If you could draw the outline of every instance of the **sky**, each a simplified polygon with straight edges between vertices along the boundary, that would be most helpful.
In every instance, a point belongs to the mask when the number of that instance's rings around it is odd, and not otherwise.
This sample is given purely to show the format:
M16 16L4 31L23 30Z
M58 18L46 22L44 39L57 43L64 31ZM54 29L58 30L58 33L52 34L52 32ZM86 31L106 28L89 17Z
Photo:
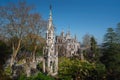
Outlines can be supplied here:
M82 42L83 38L84 35L87 34L93 35L96 39L99 44L103 42L103 38L105 33L106 33L107 28L112 27L112 28L116 28L118 22L119 24L120 20L120 0L26 0L27 4L31 5L35 5L36 8L34 10L35 12L39 12L42 15L43 19L48 20L49 16L49 9L50 3L52 6L53 22L56 28L56 35L59 35L62 30L64 30L65 34L69 29L70 31L72 36L76 35L78 40L78 41ZM9 2L13 2L15 3L19 0L0 0L0 5L4 5Z

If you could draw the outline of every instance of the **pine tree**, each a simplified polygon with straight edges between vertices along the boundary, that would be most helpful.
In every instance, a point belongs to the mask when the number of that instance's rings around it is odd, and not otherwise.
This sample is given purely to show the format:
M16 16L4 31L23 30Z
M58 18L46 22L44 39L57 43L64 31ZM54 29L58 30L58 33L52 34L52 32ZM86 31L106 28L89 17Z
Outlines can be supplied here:
M117 37L115 32L114 29L110 28L108 28L107 33L106 32L104 39L105 37L104 41L103 46L102 52L103 50L103 56L101 58L102 63L105 64L105 65L107 69L108 80L111 78L111 80L115 80L117 77L117 80L119 76L117 75L120 75L120 66L119 68L120 64L119 65L120 61L120 50L119 45L116 41L117 38L115 37Z
M90 52L91 50L92 60L93 61L97 62L99 60L98 56L99 52L98 54L99 50L97 46L97 43L93 35L90 40L91 43Z

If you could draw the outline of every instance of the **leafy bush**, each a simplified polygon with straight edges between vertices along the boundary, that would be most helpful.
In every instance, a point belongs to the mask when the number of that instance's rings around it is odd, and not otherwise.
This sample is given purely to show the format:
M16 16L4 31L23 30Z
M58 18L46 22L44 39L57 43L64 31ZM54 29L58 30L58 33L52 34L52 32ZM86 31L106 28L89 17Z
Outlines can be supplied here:
M65 58L61 58L59 64L59 75L58 75L60 79L67 80L75 79L80 80L78 79L83 80L89 80L87 79L96 80L102 80L104 78L105 70L105 66L102 64L89 63L88 61L82 61L78 59L71 59Z
M46 75L40 72L38 74L30 77L26 77L25 75L21 75L18 80L55 80L53 77Z

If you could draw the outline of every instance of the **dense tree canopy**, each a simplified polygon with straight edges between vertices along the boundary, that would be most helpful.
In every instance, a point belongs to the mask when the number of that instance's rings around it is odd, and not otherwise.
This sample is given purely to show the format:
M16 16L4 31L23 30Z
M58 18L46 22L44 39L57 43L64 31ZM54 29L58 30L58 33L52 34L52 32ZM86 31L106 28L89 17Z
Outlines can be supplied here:
M62 57L59 61L60 61L59 64L59 78L65 80L69 80L73 79L78 80L89 80L87 79L92 80L101 80L105 78L104 75L105 77L105 66L102 64L89 63L88 61L82 61L78 59L70 59Z
M120 66L119 68L120 64L119 65L120 61L120 44L119 44L117 39L118 35L116 34L119 34L115 32L114 29L110 28L108 28L106 35L105 33L105 38L102 50L103 54L102 58L101 56L101 61L105 64L107 71L107 75L108 77L106 78L110 79L111 78L113 80L117 79L115 78L120 79L120 77L117 75L120 75Z

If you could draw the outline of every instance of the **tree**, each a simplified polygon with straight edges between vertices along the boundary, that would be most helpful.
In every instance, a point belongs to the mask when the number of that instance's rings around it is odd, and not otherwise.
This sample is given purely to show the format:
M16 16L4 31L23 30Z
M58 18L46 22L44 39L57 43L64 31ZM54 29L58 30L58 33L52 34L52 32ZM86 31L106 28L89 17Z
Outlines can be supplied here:
M108 28L107 33L106 32L104 39L105 37L103 47L102 52L103 50L103 56L101 58L102 63L105 64L105 65L107 69L107 75L109 80L111 77L112 80L118 78L116 79L120 79L118 76L119 74L120 76L120 67L119 69L120 63L119 65L120 61L120 52L119 54L120 50L120 47L118 43L116 41L116 35L115 31L111 28Z
M91 43L90 40L91 36L89 34L85 34L83 38L83 48L84 46L83 54L86 60L90 60L89 59L90 54L89 56L90 53L90 47Z
M30 22L28 31L28 35L26 36L24 44L27 44L24 46L29 46L30 47L32 52L32 56L33 62L34 62L36 58L35 59L36 51L42 47L43 47L43 46L45 43L45 41L43 37L44 37L45 31L47 27L47 22L44 20L42 18L39 14L35 13L36 14L31 14L30 17L29 22Z
M0 14L1 21L5 22L1 24L2 28L3 28L2 31L7 38L7 39L11 39L12 38L11 42L12 50L13 53L12 54L10 65L11 67L13 64L17 54L21 47L21 45L23 38L27 33L26 32L28 25L28 20L29 16L28 16L30 12L32 9L32 7L31 6L27 6L25 2L20 2L16 5L12 3L13 4L8 4L7 6L3 6L0 8L1 10L0 9L1 13L0 11L1 16Z
M89 34L85 34L87 35L84 35L83 40L83 44L86 48L90 47L90 40L91 36Z
M107 31L106 35L105 33L104 42L107 43L112 43L116 42L116 34L113 28L108 28Z
M39 14L34 13L34 11L32 14L33 6L29 5L27 5L25 1L19 1L18 4L16 4L12 3L5 6L1 6L0 9L0 23L1 29L0 29L2 34L8 39L9 39L11 43L10 44L12 48L12 53L10 65L11 67L14 64L16 56L19 51L23 46L24 48L24 45L22 45L23 41L27 35L28 36L30 34L34 35L35 36L31 38L34 39L34 43L35 43L39 42L37 40L39 39L37 39L39 35L38 34L38 30L41 31L43 30L40 27L44 24L40 24L44 22L43 21L40 17ZM34 48L33 55L35 51L36 53L36 45L34 45Z
M99 50L97 46L97 43L94 37L92 36L90 40L91 44L90 45L90 52L91 56L90 60L97 62L99 59Z

